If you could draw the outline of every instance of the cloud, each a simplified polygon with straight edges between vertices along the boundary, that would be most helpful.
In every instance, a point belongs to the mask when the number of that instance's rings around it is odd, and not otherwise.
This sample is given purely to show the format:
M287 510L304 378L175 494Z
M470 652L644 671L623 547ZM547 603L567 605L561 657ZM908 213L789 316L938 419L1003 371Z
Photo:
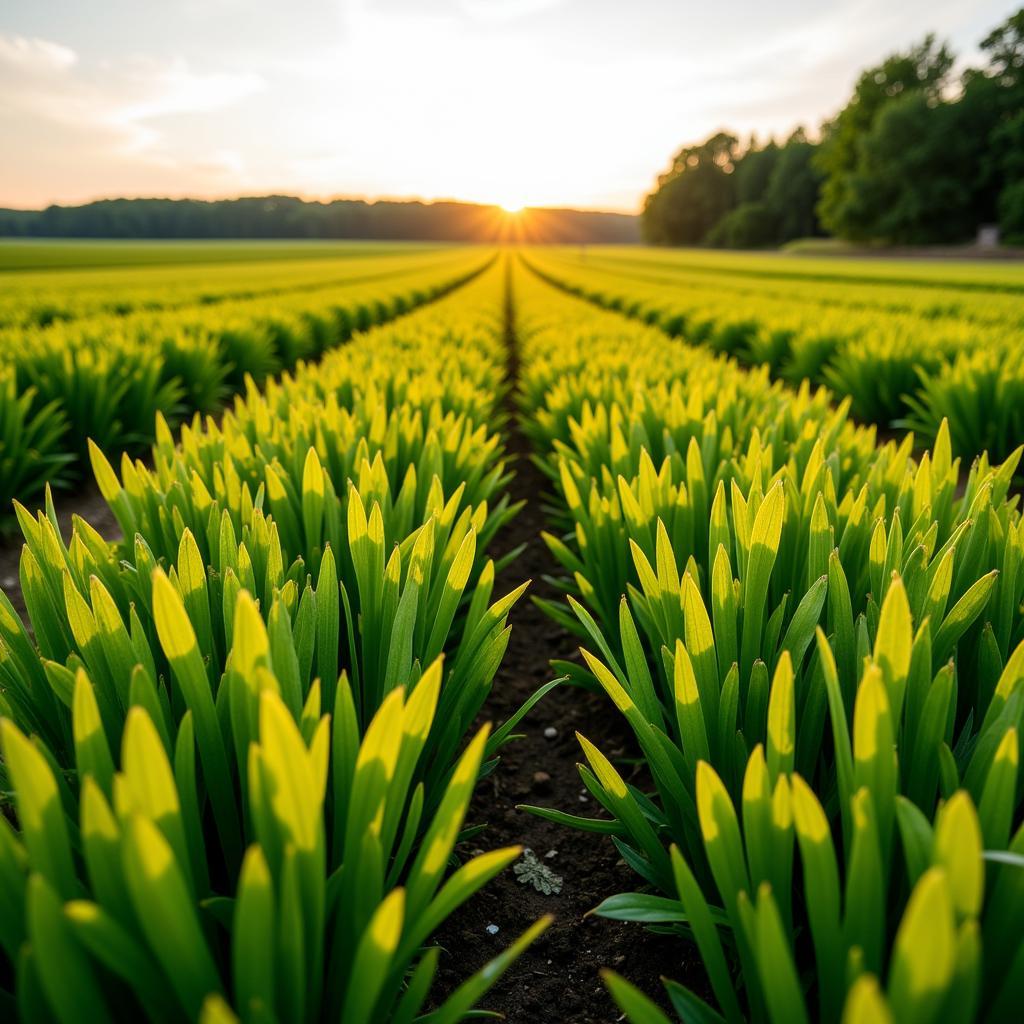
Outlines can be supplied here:
M158 145L164 133L152 122L175 115L205 114L227 108L264 88L264 82L256 73L196 70L183 58L162 59L134 56L115 61L81 62L72 49L55 42L0 34L0 87L9 110L18 110L57 124L101 133L108 145L111 135L119 138L123 150L137 153Z
M255 73L216 72L202 73L195 72L180 58L167 65L146 61L126 70L125 78L137 89L137 98L126 102L118 111L118 118L127 121L139 121L170 115L190 113L207 113L227 107L263 89L265 82Z
M684 0L354 0L317 0L298 18L282 19L275 0L169 0L157 21L139 5L121 5L116 32L99 33L91 7L59 19L38 10L0 35L0 138L16 141L0 172L0 203L81 199L100 194L226 194L242 191L450 195L484 199L520 195L525 201L633 207L675 150L724 126L739 134L784 135L799 121L812 129L844 104L860 69L918 40L929 26L964 50L1005 14L1006 0L906 0L840 0L832 5L790 0L770 7L732 0L698 8ZM112 0L94 0L111 17Z
M246 137L230 131L245 100L265 88L264 80L256 73L198 66L197 61L173 56L158 58L136 54L115 58L89 57L56 41L0 33L0 137L19 140L11 158L0 163L0 203L31 204L84 199L113 194L232 193L247 183Z
M63 72L73 66L78 60L76 53L68 47L46 40L21 36L6 36L0 33L0 64L32 76Z

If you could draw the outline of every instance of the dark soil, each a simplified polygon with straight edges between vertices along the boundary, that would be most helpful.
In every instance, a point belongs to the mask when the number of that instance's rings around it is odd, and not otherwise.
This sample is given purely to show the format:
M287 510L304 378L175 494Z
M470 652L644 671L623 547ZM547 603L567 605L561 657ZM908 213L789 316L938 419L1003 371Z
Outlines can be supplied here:
M542 915L554 914L554 924L513 966L482 1002L484 1008L501 1012L511 1024L607 1024L624 1019L598 977L600 968L613 968L663 1004L662 975L704 989L703 972L694 947L676 937L653 934L639 925L585 916L607 896L639 888L640 879L626 866L608 837L570 830L515 809L521 803L545 805L588 817L605 816L583 787L575 765L582 758L575 731L588 737L628 775L620 760L634 753L632 737L610 702L596 694L563 685L548 694L520 725L523 738L504 747L498 768L479 787L467 820L489 826L476 845L482 850L518 844L533 850L538 859L564 880L559 894L546 896L518 880L511 869L502 873L447 922L435 938L447 952L441 961L437 995L448 992L495 955ZM510 717L533 692L554 676L548 660L575 656L575 640L525 598L511 612L512 633L508 649L483 716L497 724ZM552 600L559 592L542 578L557 568L538 534L545 526L541 506L546 478L528 459L529 447L513 416L509 427L508 450L517 459L512 498L528 502L502 536L507 549L525 542L526 550L498 581L495 594L505 593L526 578L533 580L529 593ZM510 330L510 383L517 380L518 366Z
M91 482L76 493L68 494L56 493L53 498L62 536L66 542L70 540L73 516L78 516L85 520L108 541L120 540L121 534L119 525L95 484ZM19 574L19 565L24 542L16 521L0 541L0 587L13 605L18 614L24 617L25 607L22 597ZM43 504L41 499L27 506L33 512Z

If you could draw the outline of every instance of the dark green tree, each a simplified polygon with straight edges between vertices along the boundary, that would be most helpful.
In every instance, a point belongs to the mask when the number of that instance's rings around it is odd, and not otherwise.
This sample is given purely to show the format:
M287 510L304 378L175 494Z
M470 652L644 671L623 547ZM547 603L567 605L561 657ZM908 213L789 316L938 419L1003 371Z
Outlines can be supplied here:
M709 245L728 248L749 249L765 248L776 245L779 240L779 224L775 210L762 200L754 200L739 204L722 218L709 233L706 240Z
M735 197L738 204L763 200L781 153L779 146L772 140L762 148L757 146L756 139L752 138L750 145L743 155L735 161Z
M779 243L822 234L816 211L821 188L822 176L814 160L819 146L809 141L803 128L797 128L781 148L764 195L765 202L775 212Z
M1001 122L995 130L993 137L996 150L1002 154L1000 162L1003 180L998 196L996 210L1000 227L1006 241L1015 245L1024 245L1024 108L1013 116Z
M797 238L821 233L815 212L821 176L811 160L816 148L801 127L782 146L772 140L762 147L752 138L746 150L738 153L735 137L721 132L698 146L684 147L676 157L670 170L660 178L658 187L647 199L642 222L646 239L655 244L703 244L733 248L762 248Z
M858 236L898 244L930 244L971 240L977 228L975 193L970 181L981 143L974 125L965 116L966 111L960 103L933 102L922 90L909 92L885 106L863 140L857 169L850 177L846 205L848 216L859 224Z
M671 168L659 178L658 188L647 197L642 216L642 223L645 239L654 244L683 245L701 244L711 229L734 204L734 184L733 177L738 139L721 131L699 145L686 147L676 154Z
M1006 240L1016 244L1024 244L1024 9L1020 9L982 40L981 48L988 55L989 63L985 70L965 74L964 103L970 102L976 119L989 129L987 156L982 165L986 194L990 199L990 208L985 209L985 220L997 219Z
M380 201L341 199L328 202L307 201L290 196L266 196L212 201L185 199L130 199L102 200L78 206L52 206L40 211L0 210L0 234L44 237L190 239L219 238L252 238L367 239L490 242L501 240L508 225L498 208L458 202ZM564 243L630 243L639 241L639 226L635 217L623 214L573 210L531 209L523 224L533 240Z
M981 47L989 56L990 73L1006 88L1020 88L1024 83L1024 7L990 33L981 43Z
M826 231L848 240L916 245L972 240L979 225L998 221L1008 242L1024 242L1024 8L995 28L980 44L987 61L982 67L967 69L957 83L949 79L954 55L931 35L906 52L893 54L860 76L850 100L831 123L824 126L822 143L816 146L799 130L782 145L751 143L739 153L734 137L720 133L701 145L683 148L646 203L643 228L649 240L667 244L705 244L730 247L764 247Z
M864 223L861 217L862 201L857 191L862 186L864 141L882 110L888 105L910 93L920 93L926 101L938 102L955 58L945 45L937 46L934 35L928 35L921 44L904 53L893 54L880 64L861 73L850 102L825 129L825 136L818 158L818 166L824 177L818 214L824 227L838 236L856 240L870 240L876 237L875 225Z

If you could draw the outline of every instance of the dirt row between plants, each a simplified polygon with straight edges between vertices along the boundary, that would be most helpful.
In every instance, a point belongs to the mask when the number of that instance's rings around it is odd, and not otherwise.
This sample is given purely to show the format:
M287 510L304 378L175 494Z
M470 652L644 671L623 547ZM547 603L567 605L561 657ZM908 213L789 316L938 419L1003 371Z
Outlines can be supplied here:
M639 888L640 879L626 866L608 837L571 830L516 809L519 803L544 805L587 817L606 816L584 788L576 767L582 755L574 733L583 733L630 778L624 759L635 756L634 743L620 716L603 696L564 685L547 694L518 727L523 737L505 747L496 771L479 785L467 820L488 825L474 847L483 850L521 844L560 881L560 892L545 894L513 869L499 875L447 922L436 938L447 953L441 960L441 990L448 991L498 953L540 916L554 914L554 924L513 966L483 1001L484 1008L502 1013L511 1024L607 1024L624 1019L605 990L598 971L613 968L662 1002L660 976L685 981L702 975L694 950L674 937L654 934L639 925L586 916L607 896ZM514 460L513 500L525 500L525 507L499 537L506 551L525 543L524 553L499 576L494 594L504 594L526 579L533 580L527 594L510 613L511 638L482 719L500 724L553 675L549 662L553 658L578 659L576 639L533 605L529 595L556 600L561 594L545 577L558 568L539 535L545 526L542 504L548 479L530 460L530 445L520 429L513 394L520 374L511 296L507 307L508 382L513 390L506 399L508 453Z

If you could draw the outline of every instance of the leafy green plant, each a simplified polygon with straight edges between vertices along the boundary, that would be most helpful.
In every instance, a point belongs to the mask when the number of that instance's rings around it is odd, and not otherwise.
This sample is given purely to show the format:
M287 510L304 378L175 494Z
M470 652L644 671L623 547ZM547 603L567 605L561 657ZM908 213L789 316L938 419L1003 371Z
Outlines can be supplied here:
M947 424L938 429L935 450L914 461L911 438L877 447L872 433L846 423L848 402L834 410L823 393L788 392L680 346L648 355L656 340L606 313L586 315L578 303L526 280L516 291L521 297L529 427L556 493L552 519L569 527L547 544L572 578L563 582L570 608L545 602L545 610L584 639L583 665L558 665L580 684L600 687L627 720L642 756L647 783L632 783L583 735L582 783L606 816L582 818L555 808L526 808L556 822L609 837L644 889L608 898L595 913L679 932L697 943L718 1008L672 982L666 995L683 1020L829 1020L876 1011L903 1020L998 1018L1018 995L1012 962L1024 945L1024 932L1013 924L1021 837L1018 802L1024 644L1021 518L1009 490L1021 452L994 468L982 455L962 486ZM620 978L608 977L620 1007L636 1021L665 1021L662 1012ZM585 318L575 333L564 325L574 315ZM981 960L993 941L1001 952Z
M867 1020L1009 1019L1020 996L1021 904L1024 830L1018 831L1004 864L991 865L983 852L984 826L968 793L958 789L940 808L934 827L913 805L901 798L895 805L902 836L903 858L890 861L884 852L876 794L866 785L852 799L854 830L845 866L837 855L828 818L820 802L800 776L780 776L772 791L760 747L752 754L740 815L711 767L702 762L698 802L703 837L721 906L710 903L683 856L674 847L671 857L680 903L645 919L685 921L701 953L721 1013L675 982L665 984L680 1019L745 1020L748 1014L774 1021ZM606 979L618 1004L636 1024L667 1021L651 1002L613 975ZM738 997L728 960L734 956L742 964L746 1010ZM803 876L802 894L793 871L794 836ZM726 947L717 929L727 924L733 941ZM893 928L890 923L892 902L902 909Z
M63 475L81 476L87 463L89 439L110 455L123 451L137 453L153 440L157 413L173 423L189 412L214 412L227 393L245 390L247 378L262 382L269 374L293 367L349 340L353 331L389 321L464 284L493 262L493 255L441 253L406 268L392 260L366 261L364 276L354 275L348 285L304 287L284 294L250 295L216 303L200 301L176 305L158 292L137 297L129 309L93 308L91 315L60 317L46 327L0 327L0 364L16 383L12 396L0 391L7 419L47 425L34 440L53 445L60 436L62 464L47 464L47 468L62 469ZM46 477L30 471L19 476L11 469L11 497L34 501Z
M669 335L771 370L771 376L796 383L803 380L826 384L837 394L850 398L853 414L862 421L891 426L908 418L931 439L945 417L952 423L955 451L971 458L987 449L995 459L1007 458L1022 436L1005 430L1016 409L1014 381L1019 380L1019 299L996 281L988 291L982 279L940 281L852 268L841 271L808 264L800 268L750 257L687 256L683 261L671 255L600 250L582 259L569 251L529 250L528 265L546 281L586 301L658 327ZM987 410L996 423L979 422L969 406ZM978 405L977 395L985 395L993 405Z
M221 698L233 742L226 746L186 608L165 576L156 576L153 597L161 646L189 709L171 727L157 705L155 721L143 697L127 707L119 752L109 746L102 708L109 698L80 667L73 682L71 726L75 742L74 774L70 781L55 773L53 756L4 719L0 734L20 832L2 822L0 885L7 910L0 938L15 970L18 1007L23 1019L101 1020L128 1013L152 1019L203 1018L219 996L233 1006L240 1020L413 1020L429 997L440 951L422 947L442 920L520 853L516 846L475 857L444 877L488 743L487 729L476 734L446 779L436 808L424 811L423 784L414 776L437 712L442 674L438 660L409 688L393 687L360 739L352 691L344 673L331 693L316 679L296 717L291 708L288 683L274 673L274 659L282 660L247 593L240 596ZM547 925L542 920L501 957L468 981L435 1011L439 1020L460 1020L518 953ZM228 769L232 745L246 770L235 786ZM212 833L216 833L223 860L210 859ZM117 635L104 630L99 641L114 650Z
M1024 436L1024 368L1019 351L1007 353L983 349L959 355L950 363L931 370L922 367L919 371L920 382L909 400L908 425L929 434L941 419L947 418L954 444L959 451L987 450L995 457L1008 456Z
M440 950L427 948L432 934L459 905L520 854L517 846L456 862L472 790L544 688L495 732L474 726L508 642L507 615L525 587L492 602L495 568L485 547L510 515L499 436L484 425L502 391L472 397L472 383L496 376L502 363L501 282L496 269L441 310L425 310L392 336L366 335L316 373L304 368L258 392L253 383L220 425L193 420L176 441L161 418L152 467L123 456L120 478L96 445L90 451L99 485L122 526L126 540L111 546L81 519L65 544L50 495L38 516L17 506L25 542L20 573L29 626L0 596L0 741L13 814L0 827L0 898L8 910L0 937L12 986L6 997L23 1019L351 1020L366 1021L463 1020L514 958L547 926L544 920L442 1001L431 996ZM441 384L431 373L441 323L462 373Z
M300 659L287 667L295 715L314 677L334 679L343 664L351 674L359 721L365 726L393 686L447 650L457 652L447 667L440 726L431 739L430 769L436 779L446 772L484 701L508 640L507 616L524 587L491 602L497 565L485 556L488 543L515 511L504 496L488 507L506 483L498 438L463 415L438 414L435 427L425 427L414 407L363 378L368 390L348 410L334 402L334 420L319 399L329 382L348 387L353 364L387 353L386 339L369 336L322 373L303 375L251 393L222 423L184 429L180 447L161 423L153 469L124 457L120 480L95 445L91 454L100 489L112 507L126 539L116 552L79 520L68 546L60 536L52 503L34 519L22 507L17 510L26 542L21 569L24 599L39 653L10 607L0 633L19 659L6 665L7 702L18 721L41 733L58 753L71 750L64 706L49 694L52 676L67 679L81 661L112 690L117 672L127 680L140 643L156 636L152 581L161 566L181 593L214 690L226 665L240 592L252 593L273 636L295 632ZM458 297L458 307L489 309L500 301L497 277ZM405 379L430 362L426 340L406 358L378 364ZM113 666L95 632L102 621L121 637L119 663ZM498 355L500 322L491 322L491 352L475 368L486 375ZM155 687L166 666L158 651L145 655ZM112 709L107 720L113 738L120 734L120 721ZM421 313L426 322L451 316L452 311ZM326 467L311 441L334 460ZM432 401L436 408L448 400L442 391ZM332 480L348 481L339 497ZM455 404L463 391L453 379ZM466 331L480 325L471 314Z
M57 486L64 480L71 457L65 452L67 422L56 401L39 406L34 389L19 389L16 376L8 371L0 373L0 507L5 515L15 498L28 493L38 493L48 482Z

